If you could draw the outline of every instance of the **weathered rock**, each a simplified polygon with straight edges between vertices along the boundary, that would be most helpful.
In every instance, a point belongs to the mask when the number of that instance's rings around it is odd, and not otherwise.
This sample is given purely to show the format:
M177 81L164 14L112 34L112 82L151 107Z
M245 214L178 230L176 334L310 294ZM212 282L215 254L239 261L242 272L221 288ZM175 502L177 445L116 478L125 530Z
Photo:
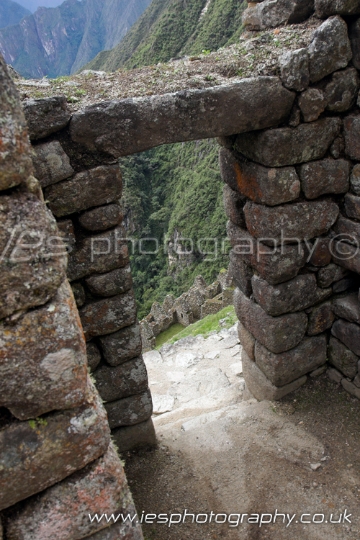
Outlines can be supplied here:
M100 364L102 357L101 358L101 353L98 346L94 341L91 341L86 343L86 347L87 361L89 367L91 371L94 371L99 364Z
M98 395L90 380L88 379L89 391L86 403L80 407L48 415L44 418L40 418L27 422L13 423L0 431L0 509L5 509L26 498L43 490L60 481L74 472L82 468L104 454L110 442L110 431L108 426L106 413Z
M358 293L351 293L351 294L338 298L333 301L333 309L335 314L340 318L346 319L350 322L354 322L360 325L360 305L358 297Z
M327 102L323 91L319 89L313 88L309 88L300 95L298 102L305 122L312 122L318 119L319 117L326 108Z
M337 338L352 351L355 355L360 356L360 327L356 324L348 322L342 319L338 319L334 324L331 331L333 335ZM356 363L357 364L357 358Z
M81 307L85 304L86 296L84 288L81 283L77 282L78 283L72 283L71 286L77 307Z
M16 311L42 305L53 296L65 277L67 257L65 247L62 241L55 221L45 206L36 196L26 193L15 193L10 196L0 196L0 319L10 315Z
M318 28L314 32L312 41L309 46L309 62L310 78L311 82L316 82L322 79L326 76L341 68L345 68L352 57L351 45L348 36L348 30L345 21L338 16L334 16L327 20Z
M92 337L104 335L112 333L134 323L136 319L136 304L133 292L128 292L123 294L90 303L81 308L79 312L86 340L90 340Z
M95 205L99 206L120 199L122 191L122 180L119 168L116 164L115 166L102 166L76 174L73 178L51 186L45 189L45 196L51 210L57 217L60 217L93 207Z
M125 362L128 360L137 356L141 353L141 344L140 327L138 323L136 323L131 326L122 329L115 333L100 337L100 342L105 360L112 366L116 366Z
M112 296L126 292L132 288L132 278L130 266L125 266L127 267L114 270L105 274L93 275L86 279L86 283L92 294L100 296Z
M119 204L110 204L105 206L100 207L84 212L79 218L79 222L81 226L85 229L89 231L101 231L106 230L117 225L121 222L123 217L122 210Z
M110 514L129 511L129 502L132 510L132 502L123 467L114 447L111 443L109 448L103 456L79 471L37 496L30 498L19 511L9 513L8 520L7 535L10 540L38 540L46 537L60 540L82 538L103 529L108 526L107 520L103 520L99 523L95 520L83 519L89 515L106 513Z
M295 94L285 89L277 77L257 77L243 80L237 83L198 90L187 90L171 94L99 103L73 115L70 127L72 139L92 151L99 150L117 157L134 153L166 143L186 141L239 133L277 125L286 119L293 104ZM271 109L266 105L272 103Z
M319 334L330 328L335 320L335 316L333 310L331 302L324 302L318 306L313 309L309 315L309 323L307 331L307 334L311 336Z
M241 229L230 223L227 228L231 243L234 249L230 253L230 258L232 271L232 275L236 276L236 270L241 260L256 270L262 278L267 280L270 284L275 285L287 281L296 276L301 268L305 265L307 257L303 244L297 245L284 245L280 247L274 246L270 247L254 238L246 231ZM246 281L244 284L251 280L252 273L245 273ZM247 287L249 297L252 291L251 283Z
M131 523L128 522L124 523L118 521L117 523L104 529L86 538L89 540L144 540L142 532L140 523L135 522ZM136 512L135 506L130 506L128 511L126 513L133 516Z
M355 67L359 70L360 68L360 18L359 18L351 23L349 33L352 49L353 57L352 61Z
M251 360L255 361L255 339L253 335L247 330L243 324L239 321L238 324L238 334L240 342L240 343L248 356Z
M349 189L349 183L350 165L348 161L341 159L335 160L331 158L304 164L299 167L299 174L303 191L305 195L308 199L314 199L324 194L333 193L337 194L346 193Z
M324 91L328 110L336 112L343 112L349 110L354 105L359 87L359 77L355 68L349 68L339 72L333 73L331 80L326 86Z
M263 239L281 239L283 243L299 243L305 239L311 239L326 233L335 222L339 213L339 208L335 203L329 200L324 200L320 201L295 203L273 208L261 205L251 202L247 202L244 209L246 224L250 234L256 238Z
M335 369L333 368L328 368L327 373L328 377L332 380L337 383L340 383L343 377L341 373Z
M142 357L140 356L118 366L112 367L103 365L98 368L94 374L97 389L102 399L107 402L110 402L141 393L147 390L148 386L148 381L146 368Z
M279 58L281 74L281 79L285 87L291 90L302 91L306 89L309 85L310 80L309 67L309 56L306 48L302 48L294 51L288 51Z
M237 183L238 191L243 195L251 199L252 201L272 206L291 201L297 198L300 193L300 182L294 167L276 168L266 168L256 163L252 163L247 161L238 161L236 169Z
M346 152L351 159L360 160L360 116L349 116L344 119L344 128L345 140Z
M354 396L358 399L360 399L360 388L356 386L356 385L349 381L345 378L344 377L341 381L341 383L344 389L349 393Z
M284 386L326 363L327 342L325 334L321 336L306 338L296 347L286 352L279 354L274 354L257 342L255 346L255 359L257 365L274 386Z
M358 197L352 194L348 193L345 197L345 210L348 217L360 220L360 197Z
M317 302L317 290L316 277L312 274L301 274L291 280L281 284L273 286L269 284L266 280L262 279L257 276L253 276L252 281L253 294L256 301L269 315L275 316L297 311L301 311Z
M258 341L271 351L275 353L283 352L291 349L297 346L304 336L307 328L308 321L307 316L303 313L299 313L289 314L278 317L270 317L261 307L250 300L237 288L234 295L234 304L236 313L240 321L251 333Z
M229 269L229 273L233 280L235 286L239 288L246 296L250 297L252 293L252 289L251 280L253 275L253 271L251 267L245 262L243 257L239 255L233 250L231 250L229 255L230 259Z
M325 288L329 287L333 283L340 280L347 275L347 271L340 266L332 263L325 267L320 269L317 275L317 279L319 287Z
M335 138L339 133L342 121L338 118L323 118L313 123L301 124L296 128L280 128L269 130L253 132L239 135L236 139L235 146L237 150L248 158L269 167L281 167L315 160L323 158L327 150Z
M126 232L123 226L119 226L112 230L104 232L90 237L84 237L77 240L75 248L70 252L67 273L68 278L72 281L91 275L95 273L104 274L116 269L127 267L129 263L128 249L126 241ZM116 280L111 287L109 283L103 284L109 278L96 276L93 283L97 282L92 288L103 288L109 291L113 291L119 287ZM122 273L118 278L122 280ZM110 279L114 276L110 275Z
M359 245L360 231L360 223L358 223L340 216L336 223L334 229L337 234L341 235L341 239L352 244Z
M327 371L327 366L328 365L324 364L310 373L310 377L312 378L316 378L320 376Z
M360 6L358 0L315 0L315 5L316 15L321 18L326 18L332 15L353 15L360 14Z
M67 108L66 96L56 96L54 97L35 99L26 99L23 103L24 112L28 127L30 139L35 140L44 138L51 134L61 130L70 122L71 115Z
M25 181L32 172L32 163L30 155L30 147L27 135L26 122L21 108L19 96L14 83L9 75L7 67L2 57L0 56L0 137L1 142L0 155L0 191L13 187Z
M274 401L282 399L286 395L296 390L306 382L307 377L305 376L282 387L277 387L271 383L257 365L249 359L244 349L242 352L242 358L243 372L246 384L246 386L252 395L259 401L266 400Z
M330 154L333 158L338 159L339 157L344 155L345 149L345 141L343 135L338 135L340 136L336 137L329 150Z
M353 381L354 384L359 388L360 388L360 374L358 373Z
M340 266L358 274L360 274L360 256L359 249L356 245L352 245L345 241L339 241L333 243L332 249L333 261ZM340 292L339 288L338 290L333 292Z
M310 249L309 253L310 259L307 261L312 265L320 267L328 265L331 262L332 256L330 249L330 243L331 241L329 237L318 237L313 244ZM309 245L305 246L309 248Z
M291 112L288 123L290 127L297 127L301 122L301 113L300 108L296 105L295 104Z
M238 174L239 164L233 153L229 148L221 147L219 151L219 162L221 177L224 182L234 191L238 191L238 183L237 178ZM231 146L233 146L233 142Z
M105 408L108 414L108 418L110 427L112 429L123 426L134 425L146 421L151 417L153 408L152 405L152 400L150 390L148 390L140 394L135 395L116 401L105 404Z
M74 171L70 164L69 158L64 151L61 145L58 141L53 141L44 144L40 144L34 147L35 153L33 159L35 175L43 188L66 179L72 175Z
M310 16L314 9L314 0L265 0L250 6L244 13L243 18L243 25L253 30L260 30L268 28L274 28L283 24L292 24L299 23L305 20Z
M334 294L342 293L346 291L353 290L357 287L359 286L359 281L354 276L350 276L348 277L343 279L333 284L332 289Z
M153 423L151 418L150 418L144 422L131 426L120 427L112 431L112 437L120 453L121 452L125 452L132 449L150 446L156 446L157 442Z
M235 191L225 184L223 188L223 197L225 212L229 219L236 224L244 228L245 223L243 211L243 207L245 203L244 198L236 191Z
M87 374L85 344L76 307L69 284L65 282L51 302L40 308L29 311L12 326L0 322L0 341L2 345L0 352L0 405L9 409L13 415L22 420L36 417L53 410L70 408L81 405L85 399L87 380Z
M360 194L360 164L358 164L354 166L354 167L351 174L350 179L351 190L354 194L359 196Z

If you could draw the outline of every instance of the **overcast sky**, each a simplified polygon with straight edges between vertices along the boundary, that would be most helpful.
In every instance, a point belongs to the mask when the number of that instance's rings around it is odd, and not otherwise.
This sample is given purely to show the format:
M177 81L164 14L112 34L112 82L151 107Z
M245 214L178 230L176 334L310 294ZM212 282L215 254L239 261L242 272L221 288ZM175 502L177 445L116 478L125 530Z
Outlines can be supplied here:
M61 4L64 0L14 0L14 1L28 9L33 12L36 11L37 7L43 6L44 7L55 7Z

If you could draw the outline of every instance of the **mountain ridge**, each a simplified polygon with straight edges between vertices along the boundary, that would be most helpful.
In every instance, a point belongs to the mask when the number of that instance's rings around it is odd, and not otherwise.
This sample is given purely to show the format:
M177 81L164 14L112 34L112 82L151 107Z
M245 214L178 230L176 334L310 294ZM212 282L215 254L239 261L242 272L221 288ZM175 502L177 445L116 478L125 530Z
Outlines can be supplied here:
M22 18L31 14L31 12L27 9L21 5L11 0L1 0L0 7L0 28L2 28L13 25L19 23Z

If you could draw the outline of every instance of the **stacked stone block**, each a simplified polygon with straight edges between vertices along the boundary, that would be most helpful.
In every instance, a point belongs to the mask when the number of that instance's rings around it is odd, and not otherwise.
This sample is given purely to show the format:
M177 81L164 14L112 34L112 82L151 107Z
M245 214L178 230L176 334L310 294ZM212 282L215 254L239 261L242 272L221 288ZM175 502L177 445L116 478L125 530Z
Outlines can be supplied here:
M138 524L120 528L105 522L91 522L87 516L96 512L135 512L121 462L110 438L110 430L105 409L87 371L86 346L72 290L66 278L67 253L54 217L46 207L38 181L34 177L26 125L17 92L0 57L0 274L1 278L0 327L0 537L9 540L38 540L51 537L63 540L122 538L142 540L142 533Z
M319 14L335 14L318 27L308 48L286 53L281 59L281 79L285 87L297 94L289 121L273 129L249 132L221 140L220 161L222 176L226 184L224 195L225 208L229 218L228 233L232 245L230 270L237 288L234 299L235 307L239 320L239 334L243 349L243 370L248 389L258 399L279 399L304 384L308 375L318 376L331 364L328 374L354 396L360 397L359 354L360 323L359 282L360 206L359 202L360 118L357 105L360 83L358 69L359 49L356 31L360 22L352 20L350 26L337 14L351 15L358 12L351 3L333 3L331 8L320 1L315 3ZM251 13L264 14L277 3L264 1L248 9L245 18L246 25ZM259 27L272 27L264 17Z

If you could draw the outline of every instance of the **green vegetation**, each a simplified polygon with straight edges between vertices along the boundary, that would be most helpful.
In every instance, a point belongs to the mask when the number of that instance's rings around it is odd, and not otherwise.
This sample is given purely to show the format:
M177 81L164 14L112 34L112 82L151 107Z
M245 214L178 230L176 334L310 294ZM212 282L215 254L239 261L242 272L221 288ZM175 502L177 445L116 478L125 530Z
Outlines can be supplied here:
M213 139L160 147L135 156L130 156L120 160L124 183L123 203L125 208L125 224L130 238L131 260L134 283L140 319L148 314L154 301L162 302L167 294L172 293L177 297L190 288L196 276L201 274L209 284L214 281L220 269L228 265L228 244L226 240L226 217L224 212L222 196L222 185L218 163L218 145ZM175 264L169 266L168 255L168 245L176 233L185 239L191 239L194 249L192 258L184 261L176 257ZM155 251L155 241L145 242L145 238L156 238L159 246L157 253L151 254L139 253L137 242L143 238L142 250ZM190 241L182 243L190 247ZM208 241L201 240L210 238L214 240Z
M224 308L216 314L206 316L205 318L185 328L180 332L177 333L173 338L169 340L170 343L174 343L180 339L190 336L204 335L205 338L213 331L219 332L223 328L229 328L235 324L237 319L233 305ZM220 320L222 320L222 324L220 326Z
M184 329L184 326L179 323L175 323L166 330L159 334L156 338L156 349L158 349L176 335Z
M237 41L242 32L241 16L247 4L244 0L211 0L204 12L208 0L154 0L121 42L112 50L102 52L88 64L85 68L112 71L124 67L131 68L165 62L173 58L213 51Z

